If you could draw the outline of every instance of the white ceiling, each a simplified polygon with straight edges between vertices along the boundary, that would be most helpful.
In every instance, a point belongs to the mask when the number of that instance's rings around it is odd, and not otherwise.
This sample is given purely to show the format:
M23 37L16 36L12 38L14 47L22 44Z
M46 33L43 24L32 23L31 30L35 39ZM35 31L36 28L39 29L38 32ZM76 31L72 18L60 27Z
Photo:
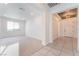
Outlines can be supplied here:
M39 15L41 15L41 13L45 10L44 6L46 6L44 4L34 3L16 3L2 4L0 2L0 16L3 16L11 18L20 19L20 20L31 19Z
M78 8L79 7L79 3L62 3L60 4L59 4L55 6L50 8L49 11L51 14L54 13L58 13L63 12L70 9Z

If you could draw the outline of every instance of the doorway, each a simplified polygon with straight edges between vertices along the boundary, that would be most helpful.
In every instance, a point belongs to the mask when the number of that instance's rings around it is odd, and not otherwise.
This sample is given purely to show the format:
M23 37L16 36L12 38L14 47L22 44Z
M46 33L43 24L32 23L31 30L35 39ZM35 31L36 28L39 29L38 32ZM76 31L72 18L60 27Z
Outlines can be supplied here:
M73 8L75 9L70 9L65 11L53 14L53 35L54 39L53 43L54 46L55 45L55 47L53 46L53 48L56 48L56 49L61 50L60 55L76 55L78 51L77 50L77 8Z

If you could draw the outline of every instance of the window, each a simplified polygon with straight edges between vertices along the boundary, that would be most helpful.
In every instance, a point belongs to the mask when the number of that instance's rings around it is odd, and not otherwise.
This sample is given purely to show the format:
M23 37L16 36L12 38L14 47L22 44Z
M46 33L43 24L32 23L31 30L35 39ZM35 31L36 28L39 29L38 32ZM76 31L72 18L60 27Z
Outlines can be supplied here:
M20 26L18 22L8 21L7 24L7 30L11 30L10 31L14 30L18 30L20 27Z

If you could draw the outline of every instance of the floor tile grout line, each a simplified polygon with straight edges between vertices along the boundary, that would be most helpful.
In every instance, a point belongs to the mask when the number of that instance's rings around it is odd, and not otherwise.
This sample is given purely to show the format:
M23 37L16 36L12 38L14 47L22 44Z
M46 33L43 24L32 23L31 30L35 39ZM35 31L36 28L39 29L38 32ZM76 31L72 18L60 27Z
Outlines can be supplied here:
M39 49L39 50L32 54L32 55L38 52L45 47L49 47L47 45L42 47ZM52 49L51 46L50 48Z
M47 53L51 51L49 50L48 50ZM51 46L50 48L52 49ZM54 55L56 56L55 53Z
M60 52L58 56L60 56L64 47L63 43L64 44L63 42L62 46L63 45L61 49L59 50ZM57 50L58 50L58 49L57 48Z
M72 40L71 41L72 49L72 53L73 53L73 49ZM64 44L63 47L64 49ZM64 42L65 42L65 41L64 40ZM62 50L63 50L63 49L62 48ZM74 55L75 54L73 54L73 55Z
M46 46L41 47L38 51L34 51L36 52L32 54L32 55L38 52Z
M73 37L72 40L72 48L73 56L75 56L75 54L73 46Z
M64 46L64 42L65 42L64 40L62 48L60 52L59 56L62 54Z
M41 47L38 51L35 52L35 53L39 52L42 48L47 47L51 48L52 50L53 48L54 47L50 47L46 45L46 46ZM59 50L60 52L58 56L60 56L62 52L64 47L64 43L63 43L61 51L60 48ZM71 40L72 44L72 50L74 56L74 54L73 44L73 40ZM47 51L47 52L48 53L50 50ZM57 50L58 50L58 49L54 48ZM65 42L65 41L64 40L64 42ZM34 54L34 53L33 52L33 54ZM54 55L55 55L55 54L54 53ZM56 54L56 56L57 56L57 55Z
M59 49L52 47L49 48L55 48L53 49L59 50ZM49 47L49 46L48 45L48 47Z
M64 46L63 46L60 52L59 56L60 56L63 50Z

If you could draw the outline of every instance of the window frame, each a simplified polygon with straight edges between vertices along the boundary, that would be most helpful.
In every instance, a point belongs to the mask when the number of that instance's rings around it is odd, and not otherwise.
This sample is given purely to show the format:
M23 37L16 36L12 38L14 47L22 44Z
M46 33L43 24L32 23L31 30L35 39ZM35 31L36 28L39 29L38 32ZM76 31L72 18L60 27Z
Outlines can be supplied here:
M9 21L5 22L7 23L7 31L14 31L17 30L15 31L20 30L20 23L15 21ZM12 24L8 24L12 22L14 24L10 25ZM11 30L10 27L12 26L13 26ZM16 26L17 23L18 29Z

